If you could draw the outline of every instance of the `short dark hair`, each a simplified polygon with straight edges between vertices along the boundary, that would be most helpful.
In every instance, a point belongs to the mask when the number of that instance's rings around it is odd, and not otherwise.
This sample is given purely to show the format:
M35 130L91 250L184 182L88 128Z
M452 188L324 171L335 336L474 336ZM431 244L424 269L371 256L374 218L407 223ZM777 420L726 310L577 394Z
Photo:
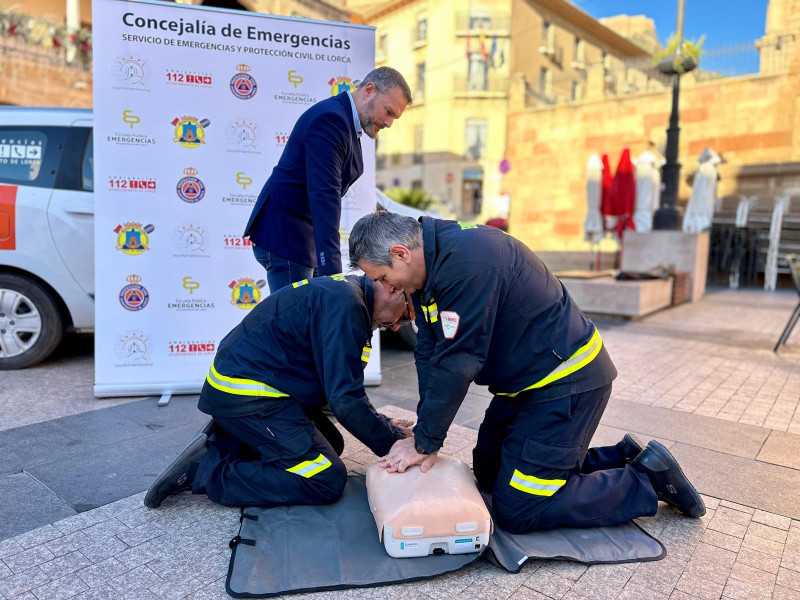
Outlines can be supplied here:
M368 73L358 84L357 89L361 89L368 83L374 84L379 93L384 93L395 87L400 88L408 105L412 105L412 98L410 89L406 81L400 72L390 67L383 66L375 69Z
M392 245L401 244L409 249L413 249L422 246L422 236L421 225L416 219L383 210L374 212L364 216L358 220L351 231L349 238L349 244L350 264L353 269L359 268L360 261L365 260L377 266L393 266L389 250Z

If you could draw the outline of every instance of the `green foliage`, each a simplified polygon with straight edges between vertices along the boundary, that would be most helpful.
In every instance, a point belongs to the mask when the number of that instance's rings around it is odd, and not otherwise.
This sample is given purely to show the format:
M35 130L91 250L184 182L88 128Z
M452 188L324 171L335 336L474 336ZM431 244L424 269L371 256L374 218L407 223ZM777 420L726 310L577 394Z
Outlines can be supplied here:
M685 64L687 62L691 63L693 68L699 65L701 56L705 53L702 47L705 40L705 35L701 36L696 42L691 40L682 40L680 52L678 52L676 36L674 34L670 38L666 47L653 55L653 64L657 64L666 58L672 57L672 67L676 73L681 74L687 70Z
M435 200L425 191L420 189L398 188L385 192L392 200L419 210L426 210L434 204Z

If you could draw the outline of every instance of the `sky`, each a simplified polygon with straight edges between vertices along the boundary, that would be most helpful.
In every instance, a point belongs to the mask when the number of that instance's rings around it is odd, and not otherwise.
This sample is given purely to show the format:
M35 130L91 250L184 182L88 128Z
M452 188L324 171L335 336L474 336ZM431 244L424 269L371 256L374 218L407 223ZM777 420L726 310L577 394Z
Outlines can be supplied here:
M735 44L752 41L763 36L766 19L766 8L769 0L685 0L684 39L695 40L705 33L704 48L710 49ZM664 44L674 31L677 17L677 0L570 0L577 6L594 17L599 18L621 14L635 15L644 14L655 21L658 38Z

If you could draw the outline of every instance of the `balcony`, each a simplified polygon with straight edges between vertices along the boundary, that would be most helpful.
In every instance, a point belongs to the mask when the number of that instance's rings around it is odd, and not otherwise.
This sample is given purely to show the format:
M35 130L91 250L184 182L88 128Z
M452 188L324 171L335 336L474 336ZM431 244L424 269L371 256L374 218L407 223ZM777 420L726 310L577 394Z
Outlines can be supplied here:
M489 36L508 36L510 31L511 14L507 13L494 13L487 15L478 15L466 13L460 13L456 15L456 22L455 27L457 36L478 35L483 34Z
M491 74L487 74L484 76L473 77L461 76L454 76L454 93L456 97L467 98L498 98L502 99L507 97L508 89L508 77L496 77Z

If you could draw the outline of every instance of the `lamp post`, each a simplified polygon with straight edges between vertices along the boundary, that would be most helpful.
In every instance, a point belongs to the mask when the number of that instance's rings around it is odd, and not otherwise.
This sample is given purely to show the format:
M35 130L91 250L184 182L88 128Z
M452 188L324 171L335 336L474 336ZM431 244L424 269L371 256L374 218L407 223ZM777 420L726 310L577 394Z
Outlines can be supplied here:
M676 206L678 195L680 170L681 166L678 161L679 139L679 111L680 73L674 73L673 78L672 108L667 133L666 162L662 168L664 187L659 208L654 214L653 229L672 230L679 228L679 216ZM685 0L678 0L678 8L676 30L676 52L680 55L682 49Z

